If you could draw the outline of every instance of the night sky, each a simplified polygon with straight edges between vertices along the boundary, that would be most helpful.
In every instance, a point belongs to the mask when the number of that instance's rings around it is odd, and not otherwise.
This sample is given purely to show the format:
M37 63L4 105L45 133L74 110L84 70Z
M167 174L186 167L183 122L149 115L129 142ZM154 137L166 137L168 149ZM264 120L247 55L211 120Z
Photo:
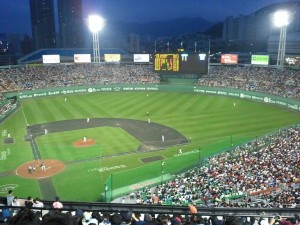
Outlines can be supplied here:
M167 20L182 17L201 17L211 22L218 22L222 21L228 16L237 16L241 14L246 15L251 13L267 5L278 2L285 2L288 0L83 0L83 13L85 18L90 14L98 14L108 20L120 20L126 22L135 22L144 23L152 21ZM10 33L27 34L31 35L29 4L29 0L2 0L0 10L0 33Z

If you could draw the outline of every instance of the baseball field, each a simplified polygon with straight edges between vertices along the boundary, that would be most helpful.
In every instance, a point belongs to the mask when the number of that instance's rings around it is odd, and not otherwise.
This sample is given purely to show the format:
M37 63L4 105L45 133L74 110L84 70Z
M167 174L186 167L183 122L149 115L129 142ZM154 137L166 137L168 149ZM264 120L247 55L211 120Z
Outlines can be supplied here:
M16 196L25 197L29 195L51 200L58 195L62 200L83 201L101 201L104 197L105 182L112 173L112 186L120 190L126 186L130 186L133 190L146 184L151 184L155 181L148 182L153 178L157 178L161 181L170 178L172 173L181 171L197 163L199 159L214 154L227 148L250 140L260 136L300 122L299 113L270 104L266 104L237 98L189 93L165 92L118 92L63 95L20 100L20 107L1 124L0 196L5 196L8 189L13 188Z

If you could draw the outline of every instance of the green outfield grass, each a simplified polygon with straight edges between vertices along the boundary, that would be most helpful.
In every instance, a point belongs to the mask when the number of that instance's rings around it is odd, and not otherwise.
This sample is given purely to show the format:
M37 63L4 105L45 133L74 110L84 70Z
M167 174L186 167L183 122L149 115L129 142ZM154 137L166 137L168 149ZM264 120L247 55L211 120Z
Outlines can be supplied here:
M21 100L21 106L17 111L1 124L1 131L7 130L15 140L15 144L3 145L3 136L0 148L5 150L9 147L9 153L6 160L1 160L0 173L12 171L20 165L34 159L30 144L23 139L26 134L26 124L32 125L63 120L91 118L126 118L147 121L146 111L150 113L151 121L174 128L192 141L182 147L184 153L193 152L181 158L173 156L178 153L179 145L162 150L151 152L135 152L140 142L120 128L103 127L50 134L35 138L42 158L52 158L59 159L66 163L66 167L63 172L52 177L52 181L61 200L90 201L100 200L103 194L104 183L109 175L113 174L113 186L117 188L156 176L161 176L161 161L143 163L141 159L153 156L161 156L165 161L165 173L182 170L198 162L199 157L203 157L217 153L228 147L245 142L257 137L300 122L300 118L298 113L270 104L259 103L235 98L187 93L165 92L114 92L112 93L99 93L75 95L67 95L67 101L64 100L65 96L58 96ZM14 175L1 178L0 185L17 184L14 195L23 196L29 195L43 197L37 181L23 179ZM96 139L97 145L85 148L73 148L72 143L85 137ZM82 163L68 163L73 161L119 153L132 152L132 154L93 160ZM0 195L5 196L3 191Z

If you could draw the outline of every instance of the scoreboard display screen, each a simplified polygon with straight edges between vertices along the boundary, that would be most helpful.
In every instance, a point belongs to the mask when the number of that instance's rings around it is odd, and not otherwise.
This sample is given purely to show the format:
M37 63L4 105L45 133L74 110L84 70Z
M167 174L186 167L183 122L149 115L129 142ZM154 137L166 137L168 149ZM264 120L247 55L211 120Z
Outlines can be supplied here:
M154 59L154 71L156 72L183 73L191 73L206 74L208 70L208 54L204 53L182 53L178 54L164 53L156 53Z
M175 54L163 53L161 54L155 54L154 63L154 70L158 72L178 72L179 70L179 54Z
M206 74L208 71L208 55L205 53L195 53L191 54L183 53L181 54L180 55L180 72L185 73L193 73Z

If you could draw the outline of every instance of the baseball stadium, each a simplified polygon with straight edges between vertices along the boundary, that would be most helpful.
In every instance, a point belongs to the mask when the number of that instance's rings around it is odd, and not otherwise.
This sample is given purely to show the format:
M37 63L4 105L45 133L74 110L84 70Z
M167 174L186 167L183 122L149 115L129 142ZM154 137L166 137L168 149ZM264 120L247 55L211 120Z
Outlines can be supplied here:
M300 225L300 0L234 1L169 1L153 0L149 1L61 0L2 1L0 24L0 225Z
M31 65L1 70L2 87L1 142L1 195L6 196L7 190L13 189L16 196L40 196L41 199L52 200L57 196L66 201L105 202L169 182L182 174L189 174L192 169L207 165L222 154L227 154L238 149L248 149L253 153L261 152L270 145L277 143L275 137L282 139L291 131L298 131L300 103L297 99L298 92L292 90L294 80L300 73L296 71L279 71L275 68L263 67L254 67L248 68L217 65L211 66L207 75L192 77L174 76L156 72L151 64L117 63L58 64L47 66L35 63ZM249 190L227 192L227 196L237 198L270 188L253 188ZM279 73L285 73L275 82L269 81ZM226 73L228 83L223 79Z

